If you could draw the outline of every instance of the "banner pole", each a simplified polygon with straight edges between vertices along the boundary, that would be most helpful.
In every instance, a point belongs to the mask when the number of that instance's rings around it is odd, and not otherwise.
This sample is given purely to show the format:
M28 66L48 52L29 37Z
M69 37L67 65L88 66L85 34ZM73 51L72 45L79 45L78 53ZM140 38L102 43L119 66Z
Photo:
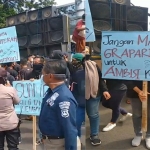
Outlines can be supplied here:
M36 116L33 116L33 150L36 150Z
M147 110L148 112L147 107L147 103L148 105L147 99L148 101L147 92L148 82L147 81L143 81L143 92L146 96L146 101L143 101L142 104L142 131L147 132L147 114L148 116Z

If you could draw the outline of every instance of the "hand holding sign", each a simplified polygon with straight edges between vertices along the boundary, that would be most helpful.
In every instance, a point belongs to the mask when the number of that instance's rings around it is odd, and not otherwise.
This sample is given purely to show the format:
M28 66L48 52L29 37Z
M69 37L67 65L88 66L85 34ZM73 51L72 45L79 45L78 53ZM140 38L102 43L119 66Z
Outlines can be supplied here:
M140 91L138 94L139 97L141 101L142 102L146 100L147 100L147 96L145 95L143 91Z

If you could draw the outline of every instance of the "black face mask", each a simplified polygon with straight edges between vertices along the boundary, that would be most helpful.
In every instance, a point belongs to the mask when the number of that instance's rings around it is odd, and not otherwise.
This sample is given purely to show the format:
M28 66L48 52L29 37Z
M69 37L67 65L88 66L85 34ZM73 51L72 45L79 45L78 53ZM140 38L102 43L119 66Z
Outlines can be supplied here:
M80 62L75 62L77 63L72 63L73 68L77 69L81 67L82 65L82 63Z
M43 64L33 64L33 70L37 71L41 71L43 67Z

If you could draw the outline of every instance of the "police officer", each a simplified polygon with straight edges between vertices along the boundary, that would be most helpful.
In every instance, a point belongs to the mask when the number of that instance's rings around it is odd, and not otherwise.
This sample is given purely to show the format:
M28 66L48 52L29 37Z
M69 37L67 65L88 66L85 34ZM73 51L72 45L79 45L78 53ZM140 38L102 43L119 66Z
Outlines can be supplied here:
M67 87L64 81L66 77L65 75L66 73L66 63L62 60L50 60L45 62L42 73L43 75L41 79L45 85L46 84L49 88L46 93L42 103L41 110L39 118L39 127L42 134L45 139L44 142L45 148L48 150L77 150L81 149L80 146L81 145L77 146L78 141L76 123L76 115L77 103L75 99L70 91Z

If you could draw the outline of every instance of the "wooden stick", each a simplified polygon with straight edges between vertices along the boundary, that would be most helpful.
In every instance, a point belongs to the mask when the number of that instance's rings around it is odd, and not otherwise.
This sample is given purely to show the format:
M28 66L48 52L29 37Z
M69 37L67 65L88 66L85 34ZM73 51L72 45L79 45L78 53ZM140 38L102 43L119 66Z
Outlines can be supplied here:
M147 110L148 112L147 107L147 99L149 98L146 98L146 101L143 101L142 104L142 131L147 132ZM147 90L148 84L148 82L147 81L143 81L143 93L147 96L147 92L148 88Z
M36 116L33 116L33 150L36 150Z

